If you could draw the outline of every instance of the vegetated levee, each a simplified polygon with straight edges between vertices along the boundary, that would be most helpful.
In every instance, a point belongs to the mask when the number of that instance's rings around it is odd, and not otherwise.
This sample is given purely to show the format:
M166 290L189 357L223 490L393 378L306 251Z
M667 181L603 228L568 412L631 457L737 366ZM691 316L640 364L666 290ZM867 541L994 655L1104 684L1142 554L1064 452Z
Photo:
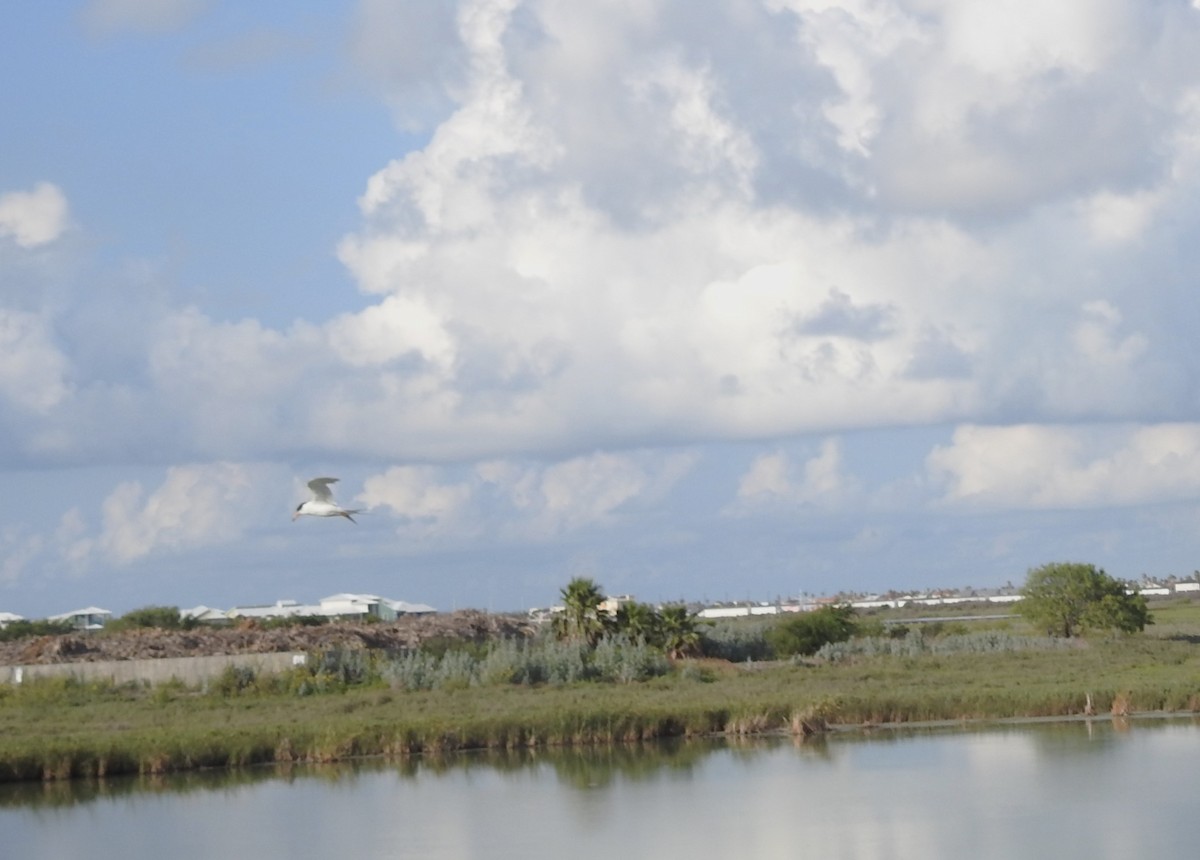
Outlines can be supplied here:
M627 742L664 737L783 731L805 734L836 725L1072 715L1086 712L1195 711L1200 708L1200 646L1188 638L1130 637L1076 644L1071 647L990 652L883 654L836 662L820 660L743 667L714 661L679 661L665 673L630 681L580 680L561 683L443 683L432 689L409 689L367 666L368 655L357 654L354 666L331 662L319 673L299 671L269 678L234 672L204 691L174 685L118 687L56 679L0 688L0 780L42 780L234 766L268 762L333 761L368 755L402 756L440 751Z

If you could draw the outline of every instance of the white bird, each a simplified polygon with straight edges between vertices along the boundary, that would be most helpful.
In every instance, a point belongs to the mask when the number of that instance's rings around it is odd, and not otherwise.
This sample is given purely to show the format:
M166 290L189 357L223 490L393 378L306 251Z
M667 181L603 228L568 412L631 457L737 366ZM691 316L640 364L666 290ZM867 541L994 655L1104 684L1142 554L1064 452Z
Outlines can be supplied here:
M330 517L339 516L344 517L352 522L356 522L351 515L361 513L362 509L345 509L333 502L330 485L337 482L339 478L329 477L318 477L309 481L307 485L312 492L313 498L298 505L293 514L292 521L303 515L323 517Z

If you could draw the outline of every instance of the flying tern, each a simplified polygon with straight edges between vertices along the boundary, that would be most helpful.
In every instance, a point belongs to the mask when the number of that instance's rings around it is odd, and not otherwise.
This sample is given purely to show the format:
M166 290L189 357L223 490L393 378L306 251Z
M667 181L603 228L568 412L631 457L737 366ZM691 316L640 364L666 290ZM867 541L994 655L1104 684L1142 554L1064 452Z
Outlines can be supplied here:
M313 498L298 505L293 513L292 521L303 515L322 517L330 517L339 516L344 517L352 522L356 522L351 515L361 513L362 509L345 509L333 502L331 486L340 479L333 477L318 477L309 481L307 485L312 492Z

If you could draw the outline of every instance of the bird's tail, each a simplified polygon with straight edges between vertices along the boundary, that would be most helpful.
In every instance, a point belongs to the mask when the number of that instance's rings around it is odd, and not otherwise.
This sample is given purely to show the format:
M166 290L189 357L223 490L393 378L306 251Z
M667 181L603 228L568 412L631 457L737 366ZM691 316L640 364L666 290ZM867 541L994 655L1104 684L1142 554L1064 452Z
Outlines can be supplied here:
M357 524L357 521L350 515L366 513L368 511L364 509L351 509L342 511L341 515L352 522Z

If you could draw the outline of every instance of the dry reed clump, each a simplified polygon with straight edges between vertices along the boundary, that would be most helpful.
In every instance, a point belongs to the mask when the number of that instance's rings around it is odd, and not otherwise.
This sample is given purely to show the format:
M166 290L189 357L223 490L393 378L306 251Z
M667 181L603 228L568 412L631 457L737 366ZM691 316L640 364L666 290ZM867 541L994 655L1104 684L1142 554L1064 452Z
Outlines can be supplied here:
M733 718L725 728L725 733L740 736L764 733L777 727L777 723L769 713L756 713Z
M789 725L792 735L807 736L828 731L831 725L840 719L844 711L844 703L836 699L825 699L806 707L793 711L789 720Z
M1132 705L1128 693L1117 693L1113 698L1110 711L1113 716L1128 716L1132 711Z
M807 737L828 730L829 726L821 716L808 713L801 713L797 712L792 715L789 728L792 735Z

